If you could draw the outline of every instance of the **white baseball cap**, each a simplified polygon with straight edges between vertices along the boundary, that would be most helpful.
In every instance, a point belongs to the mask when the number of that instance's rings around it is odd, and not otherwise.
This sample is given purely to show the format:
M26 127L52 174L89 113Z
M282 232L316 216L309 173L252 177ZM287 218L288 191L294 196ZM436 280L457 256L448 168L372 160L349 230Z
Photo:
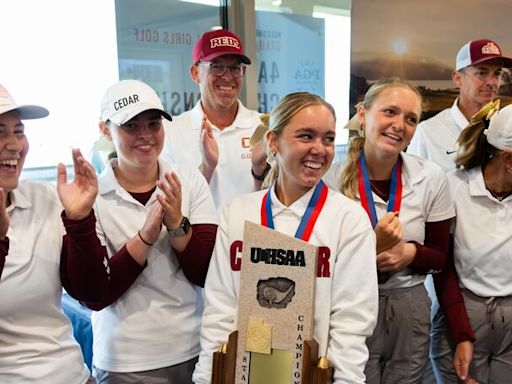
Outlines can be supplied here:
M484 131L487 137L487 142L496 148L502 150L512 150L512 105L508 105L492 115L488 129Z
M20 119L24 120L27 119L36 119L45 117L49 115L49 111L47 109L40 106L32 105L17 105L13 98L4 86L0 84L0 115L12 111L16 111L20 114Z
M101 103L101 120L105 122L111 121L118 125L123 125L137 115L148 110L155 110L160 111L163 117L170 121L172 120L171 115L167 113L164 109L160 99L155 91L148 85L142 81L134 80L122 80L108 88L103 97Z

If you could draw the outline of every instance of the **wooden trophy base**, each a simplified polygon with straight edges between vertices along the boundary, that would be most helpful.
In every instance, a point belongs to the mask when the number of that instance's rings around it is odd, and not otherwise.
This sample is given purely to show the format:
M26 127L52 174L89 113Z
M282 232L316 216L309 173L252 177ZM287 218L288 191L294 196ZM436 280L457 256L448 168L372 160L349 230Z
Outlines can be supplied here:
M333 367L328 366L328 360L324 357L318 358L318 343L314 340L309 340L304 342L304 350L302 374L301 384L331 384L333 381ZM212 384L235 384L235 374L237 347L238 331L235 331L230 334L227 345L223 345L222 350L213 354L212 373Z

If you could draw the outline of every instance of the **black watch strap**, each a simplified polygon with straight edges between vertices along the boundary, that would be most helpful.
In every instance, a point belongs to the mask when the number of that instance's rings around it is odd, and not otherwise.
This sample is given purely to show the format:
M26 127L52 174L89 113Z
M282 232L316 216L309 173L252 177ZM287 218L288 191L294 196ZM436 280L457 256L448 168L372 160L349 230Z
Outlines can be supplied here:
M263 181L271 169L271 166L268 162L267 165L262 175L259 175L255 174L253 169L251 166L251 173L254 179L258 181Z

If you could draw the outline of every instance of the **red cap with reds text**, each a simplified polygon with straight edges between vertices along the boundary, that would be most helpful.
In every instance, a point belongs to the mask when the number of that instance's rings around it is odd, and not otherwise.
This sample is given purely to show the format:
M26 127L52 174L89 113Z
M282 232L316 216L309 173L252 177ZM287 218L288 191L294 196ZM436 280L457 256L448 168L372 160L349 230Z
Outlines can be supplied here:
M488 39L472 40L464 45L458 52L456 60L456 71L458 71L469 66L478 64L490 60L501 60L504 68L512 67L512 59L502 55L502 51L497 43Z
M213 60L218 57L225 55L235 55L239 56L242 62L249 65L251 62L249 58L244 54L243 46L237 35L225 29L221 29L219 30L215 30L204 33L198 40L194 46L193 51L193 63L196 64L201 61L205 62Z

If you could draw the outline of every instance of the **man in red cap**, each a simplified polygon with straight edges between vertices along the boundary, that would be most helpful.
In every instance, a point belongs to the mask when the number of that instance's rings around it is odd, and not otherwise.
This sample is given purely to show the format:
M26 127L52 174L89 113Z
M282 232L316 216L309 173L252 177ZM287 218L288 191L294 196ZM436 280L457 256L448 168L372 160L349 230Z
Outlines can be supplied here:
M199 86L201 98L194 108L178 116L167 126L165 147L163 153L167 160L198 167L208 181L218 210L237 195L254 191L259 187L268 167L261 148L252 153L249 147L249 139L260 122L258 112L245 108L238 98L246 68L252 61L244 54L243 46L238 36L227 30L222 29L205 32L195 44L193 50L193 57L190 73L193 80Z
M460 133L469 123L469 119L475 114L486 104L495 98L499 89L503 68L512 67L512 59L505 57L497 43L488 39L472 40L464 45L457 54L455 70L452 74L452 81L459 89L459 95L451 108L443 110L433 117L420 123L406 152L434 161L447 172L455 169L455 145Z

